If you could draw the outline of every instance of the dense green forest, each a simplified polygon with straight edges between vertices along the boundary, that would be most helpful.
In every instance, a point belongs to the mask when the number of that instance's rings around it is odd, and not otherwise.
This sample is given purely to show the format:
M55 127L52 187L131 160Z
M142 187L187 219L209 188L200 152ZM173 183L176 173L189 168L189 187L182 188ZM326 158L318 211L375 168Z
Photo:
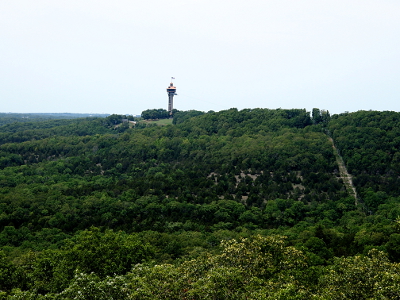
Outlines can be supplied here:
M400 112L361 111L330 116L329 112L314 108L311 113L303 109L230 109L221 112L175 111L172 125L158 126L149 122L139 122L133 127L123 121L127 116L113 115L100 118L93 117L15 122L0 121L0 190L0 299L400 299ZM350 193L339 167L334 145L342 157L353 179L357 197Z

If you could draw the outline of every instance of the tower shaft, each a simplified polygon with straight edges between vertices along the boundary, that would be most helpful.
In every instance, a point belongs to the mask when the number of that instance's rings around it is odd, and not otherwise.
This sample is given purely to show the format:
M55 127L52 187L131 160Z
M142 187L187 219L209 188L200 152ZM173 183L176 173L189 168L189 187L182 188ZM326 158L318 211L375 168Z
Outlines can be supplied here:
M172 85L174 84L171 82L169 87L167 88L168 98L168 111L170 116L172 116L173 110L173 99L174 95L178 95L176 93L176 87Z
M173 93L168 93L168 111L170 115L172 115L173 105L173 98L175 94Z

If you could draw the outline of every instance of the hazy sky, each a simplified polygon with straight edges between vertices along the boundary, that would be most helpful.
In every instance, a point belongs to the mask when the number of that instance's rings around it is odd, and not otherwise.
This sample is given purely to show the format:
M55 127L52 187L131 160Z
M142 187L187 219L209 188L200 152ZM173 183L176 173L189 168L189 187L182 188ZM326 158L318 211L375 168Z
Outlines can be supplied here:
M179 110L221 110L231 108L305 108L310 111L314 107L328 110L332 113L372 109L400 111L400 0L394 0L223 0L153 0L137 1L117 0L111 1L93 0L0 0L0 112L68 112L138 114L149 108L167 108L167 88L172 75L177 89L174 105Z

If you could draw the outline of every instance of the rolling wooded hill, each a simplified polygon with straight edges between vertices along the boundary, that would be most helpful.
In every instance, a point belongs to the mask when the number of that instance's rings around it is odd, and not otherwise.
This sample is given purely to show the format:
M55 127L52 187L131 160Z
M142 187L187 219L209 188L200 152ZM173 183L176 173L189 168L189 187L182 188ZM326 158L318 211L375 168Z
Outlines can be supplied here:
M139 123L134 127L122 122L123 116L113 115L106 118L85 118L70 120L50 120L7 124L0 127L0 299L111 299L289 299L365 299L369 298L394 299L399 297L400 225L400 153L400 112L361 111L330 116L328 112L314 109L311 114L303 109L249 109L231 110L204 113L195 111L175 112L173 125L157 126L151 122ZM346 176L338 164L341 158L350 175L358 197L352 191Z

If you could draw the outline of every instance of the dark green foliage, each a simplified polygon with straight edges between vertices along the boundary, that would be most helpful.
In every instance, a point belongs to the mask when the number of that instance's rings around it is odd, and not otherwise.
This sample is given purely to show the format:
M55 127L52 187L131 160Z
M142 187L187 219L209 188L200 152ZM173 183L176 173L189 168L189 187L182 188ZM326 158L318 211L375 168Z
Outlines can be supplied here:
M394 234L390 235L389 240L386 245L386 248L391 259L397 262L400 262L400 234L396 233L392 233Z
M113 114L105 118L105 124L109 125L107 126L112 126L117 125L121 123L123 119L126 119L126 116L123 115Z
M125 233L108 230L102 232L97 228L93 228L78 233L62 247L58 250L46 250L39 253L29 253L22 257L23 263L28 268L24 273L23 283L30 289L34 289L42 293L49 292L57 292L66 287L73 278L76 272L88 273L94 273L101 278L108 276L122 275L127 273L131 269L133 265L147 261L152 257L154 252L149 245L135 235L129 235Z
M179 111L173 114L173 124L178 124L182 123L187 120L194 117L204 114L204 112L193 110L189 110L191 111Z
M3 251L0 250L0 292L3 291L10 291L17 283L16 269L15 265L11 263Z
M368 210L375 211L379 205L384 203L388 196L396 196L400 194L400 179L399 175L400 169L400 154L399 150L400 146L400 114L395 112L386 111L382 112L372 111L360 111L355 113L336 115L329 124L329 128L337 146L338 146L350 173L354 175L354 182L360 194L368 208Z
M150 109L146 110L141 113L141 117L144 119L164 119L169 118L171 117L168 111L160 108L161 109Z
M161 126L138 125L130 129L124 115L112 115L107 117L9 124L0 127L0 263L0 300L4 293L27 299L47 294L46 298L61 299L96 295L97 299L155 299L157 293L171 299L194 298L305 299L317 294L322 299L338 299L332 287L344 294L357 289L352 276L370 276L356 268L356 261L369 266L380 260L394 275L398 267L394 262L399 261L399 228L400 203L398 151L397 139L400 117L395 112L360 112L330 117L327 111L313 109L312 115L303 109L231 109L225 111L204 113L199 111L175 112L173 125ZM354 177L354 183L361 197L358 202L348 193L340 176L331 143L324 132L330 134ZM396 289L376 292L369 286L353 295L397 295ZM398 277L385 277L379 282L387 289ZM386 252L391 262L382 253L370 252L374 248ZM221 247L220 240L232 240ZM303 264L298 268L299 256ZM287 236L277 238L274 234Z
M321 124L325 126L329 123L330 119L330 115L329 111L321 110L317 108L313 108L312 113L312 120L313 124Z

